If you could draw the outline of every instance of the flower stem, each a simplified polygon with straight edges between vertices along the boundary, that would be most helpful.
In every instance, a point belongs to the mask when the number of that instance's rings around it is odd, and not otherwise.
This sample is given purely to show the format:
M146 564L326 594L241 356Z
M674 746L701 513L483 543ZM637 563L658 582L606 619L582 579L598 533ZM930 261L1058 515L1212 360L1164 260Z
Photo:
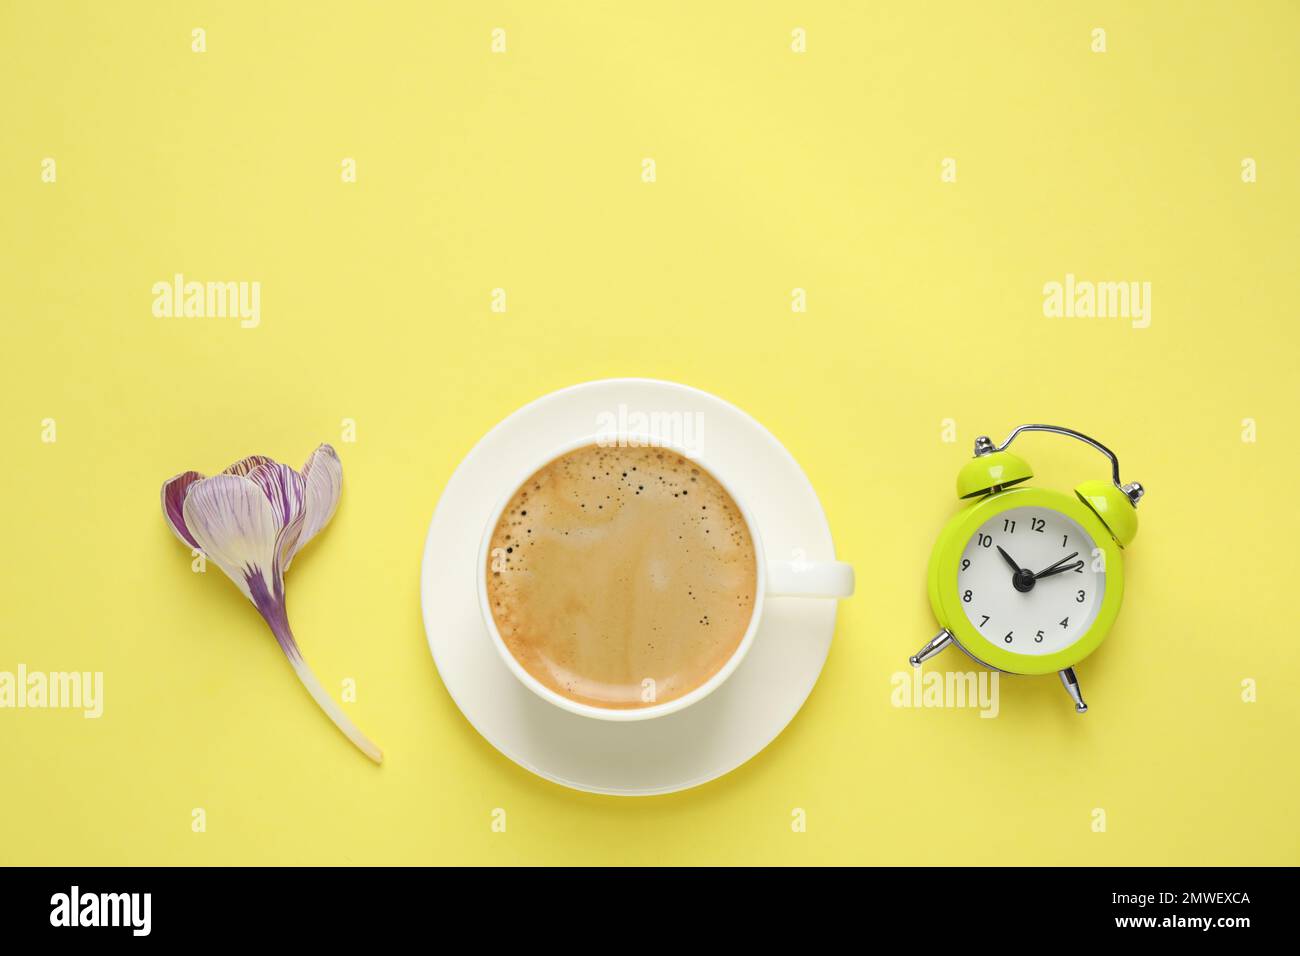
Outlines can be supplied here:
M349 740L368 757L377 764L382 764L383 752L357 728L325 690L303 658L289 625L282 592L278 590L276 597L254 590L253 601L266 621L282 650L292 665L301 682L322 709ZM253 580L260 581L260 575Z
M381 765L383 758L382 751L359 730L323 688L311 669L301 657L290 659L300 680L321 708L352 743L374 762Z

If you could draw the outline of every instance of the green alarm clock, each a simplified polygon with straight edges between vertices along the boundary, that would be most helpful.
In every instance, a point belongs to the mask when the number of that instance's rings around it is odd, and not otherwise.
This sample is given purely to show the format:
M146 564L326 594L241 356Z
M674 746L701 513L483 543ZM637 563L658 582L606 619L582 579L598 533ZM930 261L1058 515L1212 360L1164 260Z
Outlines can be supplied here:
M976 439L973 459L962 468L957 479L957 496L974 501L954 516L943 529L932 552L928 570L928 591L933 610L942 630L909 660L916 667L953 643L979 664L1007 673L1036 676L1056 671L1080 714L1088 711L1073 667L1100 646L1118 615L1124 591L1123 552L1137 532L1136 506L1145 492L1140 483L1121 483L1119 461L1110 449L1084 434L1061 426L1029 424L1019 426L997 447L987 436ZM1005 450L1020 434L1034 430L1079 439L1110 458L1112 481L1090 480L1075 487L1073 497L1054 490L1022 486L1033 474L1027 461Z

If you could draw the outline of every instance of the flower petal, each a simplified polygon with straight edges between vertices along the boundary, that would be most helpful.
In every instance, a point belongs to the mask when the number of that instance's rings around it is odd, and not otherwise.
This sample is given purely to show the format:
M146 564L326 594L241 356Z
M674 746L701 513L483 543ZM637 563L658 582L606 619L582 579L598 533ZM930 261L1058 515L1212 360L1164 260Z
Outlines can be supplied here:
M282 571L287 568L304 523L304 506L305 486L304 477L287 465L271 462L254 467L246 477L258 485L267 496L280 528L277 540L277 555Z
M187 528L183 513L183 504L190 486L205 477L196 471L186 471L169 479L162 485L161 500L165 519L171 529L182 542L193 548L199 548L198 544Z
M273 465L277 463L267 456L257 455L251 455L234 463L224 470L222 474L243 476L247 475L256 468L263 465Z
M281 529L271 504L259 484L245 477L234 475L218 475L193 483L184 499L183 512L185 525L209 559L218 565L253 603L262 609L252 590L255 578L259 595L268 595L278 600L282 598L283 586L277 554L277 543Z
M322 444L311 455L304 466L302 476L305 483L305 518L302 529L285 563L286 570L293 556L330 521L337 508L341 493L342 479L341 461L333 448L328 444Z
M250 470L245 477L257 484L268 498L280 527L290 524L304 509L305 484L303 476L287 465L271 462L259 465Z

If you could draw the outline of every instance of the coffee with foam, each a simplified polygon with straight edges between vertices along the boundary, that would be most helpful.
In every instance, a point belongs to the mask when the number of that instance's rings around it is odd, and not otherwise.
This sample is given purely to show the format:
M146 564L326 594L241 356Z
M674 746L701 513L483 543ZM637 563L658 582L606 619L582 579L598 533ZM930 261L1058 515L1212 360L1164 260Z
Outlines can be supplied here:
M590 445L560 456L537 471L512 496L492 533L486 576L488 601L499 633L511 654L540 683L570 700L597 707L623 709L648 707L681 697L707 682L735 653L751 623L757 585L756 553L744 517L733 499L706 470L677 453L664 448Z

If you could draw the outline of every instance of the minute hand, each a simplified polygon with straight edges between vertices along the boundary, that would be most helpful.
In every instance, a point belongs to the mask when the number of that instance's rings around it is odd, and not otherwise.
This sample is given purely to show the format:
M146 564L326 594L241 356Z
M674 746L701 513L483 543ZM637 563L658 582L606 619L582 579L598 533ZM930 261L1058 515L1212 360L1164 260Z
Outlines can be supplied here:
M1045 569L1034 575L1035 580L1041 578L1063 572L1074 570L1083 566L1084 562L1080 561L1070 565L1065 564L1078 556L1078 552L1074 552Z

